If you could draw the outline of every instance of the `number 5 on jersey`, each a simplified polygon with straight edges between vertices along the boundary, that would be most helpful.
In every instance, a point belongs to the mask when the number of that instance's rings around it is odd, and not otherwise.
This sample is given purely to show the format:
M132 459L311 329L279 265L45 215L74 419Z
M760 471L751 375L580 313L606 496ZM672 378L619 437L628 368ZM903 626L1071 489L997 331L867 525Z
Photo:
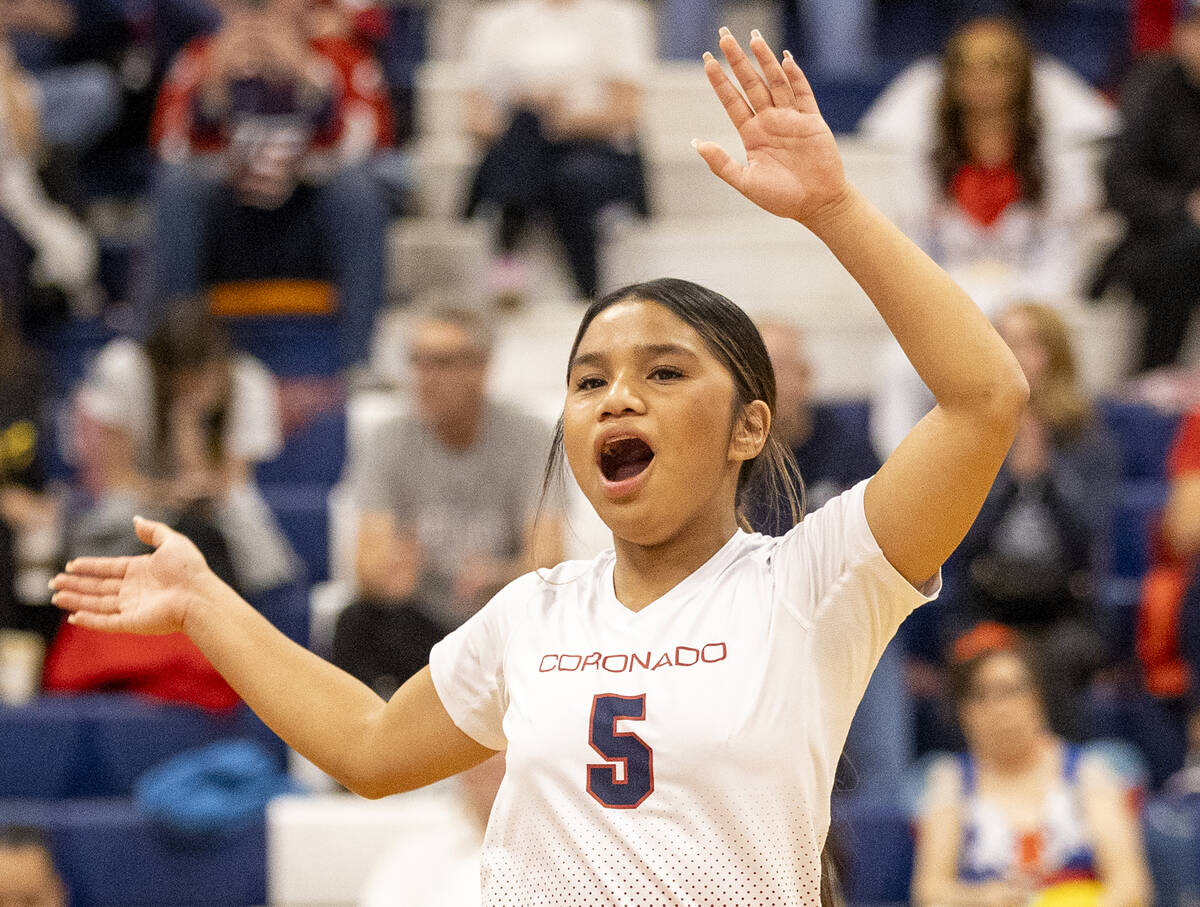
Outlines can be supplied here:
M653 791L653 751L637 734L616 730L617 720L645 720L645 694L630 696L611 694L598 694L594 697L590 720L589 744L606 762L587 766L587 792L606 808L631 809L638 807ZM622 779L618 779L618 763L622 769Z

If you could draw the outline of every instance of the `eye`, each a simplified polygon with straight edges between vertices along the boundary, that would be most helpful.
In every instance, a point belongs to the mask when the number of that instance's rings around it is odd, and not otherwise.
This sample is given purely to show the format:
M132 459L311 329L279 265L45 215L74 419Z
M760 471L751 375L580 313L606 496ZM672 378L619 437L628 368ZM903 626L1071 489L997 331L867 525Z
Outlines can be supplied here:
M679 369L668 366L661 366L656 368L651 372L649 378L657 380L672 380L682 378L683 374Z
M575 384L576 391L589 391L603 386L604 382L602 378L591 376L578 379Z

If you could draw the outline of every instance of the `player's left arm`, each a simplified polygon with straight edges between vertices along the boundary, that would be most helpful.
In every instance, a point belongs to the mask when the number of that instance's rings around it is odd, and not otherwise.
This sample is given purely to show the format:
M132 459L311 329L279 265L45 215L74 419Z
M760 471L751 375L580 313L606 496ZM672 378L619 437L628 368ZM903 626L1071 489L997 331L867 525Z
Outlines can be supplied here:
M1101 907L1144 907L1152 902L1152 887L1136 817L1125 790L1108 766L1098 760L1088 758L1081 762L1079 780L1083 815L1093 846L1097 870L1104 887Z
M744 143L748 164L740 165L713 142L699 143L697 149L714 173L768 212L799 221L825 243L869 297L937 402L933 410L914 428L870 482L864 498L868 523L885 556L904 577L919 587L935 574L972 524L1011 445L1028 396L1028 386L1012 353L965 291L847 182L832 133L821 116L807 78L789 55L780 61L759 34L748 44L761 70L755 68L734 37L724 30L719 44L745 94L737 90L713 57L706 60L707 77Z

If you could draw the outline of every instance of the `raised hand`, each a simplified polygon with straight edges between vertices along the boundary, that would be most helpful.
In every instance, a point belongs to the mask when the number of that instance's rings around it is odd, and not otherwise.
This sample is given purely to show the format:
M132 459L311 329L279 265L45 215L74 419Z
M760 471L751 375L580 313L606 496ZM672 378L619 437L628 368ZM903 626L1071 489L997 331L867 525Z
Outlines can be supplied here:
M135 531L139 539L157 550L151 553L137 556L109 558L78 558L67 564L66 570L50 582L55 605L71 613L68 619L73 624L97 630L155 635L183 631L189 604L202 580L214 578L199 551L190 540L161 523L140 518L135 519Z
M850 194L833 134L821 116L810 85L796 61L786 51L782 63L756 30L748 44L761 69L761 75L727 28L721 28L720 48L744 93L735 87L713 55L705 53L705 74L743 141L747 164L739 164L715 142L698 142L695 146L713 173L765 210L782 217L793 218L809 226L825 214L836 210Z

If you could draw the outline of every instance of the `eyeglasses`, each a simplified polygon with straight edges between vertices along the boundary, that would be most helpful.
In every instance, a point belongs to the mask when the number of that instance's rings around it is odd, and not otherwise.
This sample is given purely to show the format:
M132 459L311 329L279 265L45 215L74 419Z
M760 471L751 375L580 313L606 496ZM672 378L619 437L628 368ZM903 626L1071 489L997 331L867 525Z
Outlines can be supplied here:
M414 351L408 357L409 364L412 369L419 371L445 371L481 365L486 361L486 356L477 349L464 349L460 350L440 352Z

